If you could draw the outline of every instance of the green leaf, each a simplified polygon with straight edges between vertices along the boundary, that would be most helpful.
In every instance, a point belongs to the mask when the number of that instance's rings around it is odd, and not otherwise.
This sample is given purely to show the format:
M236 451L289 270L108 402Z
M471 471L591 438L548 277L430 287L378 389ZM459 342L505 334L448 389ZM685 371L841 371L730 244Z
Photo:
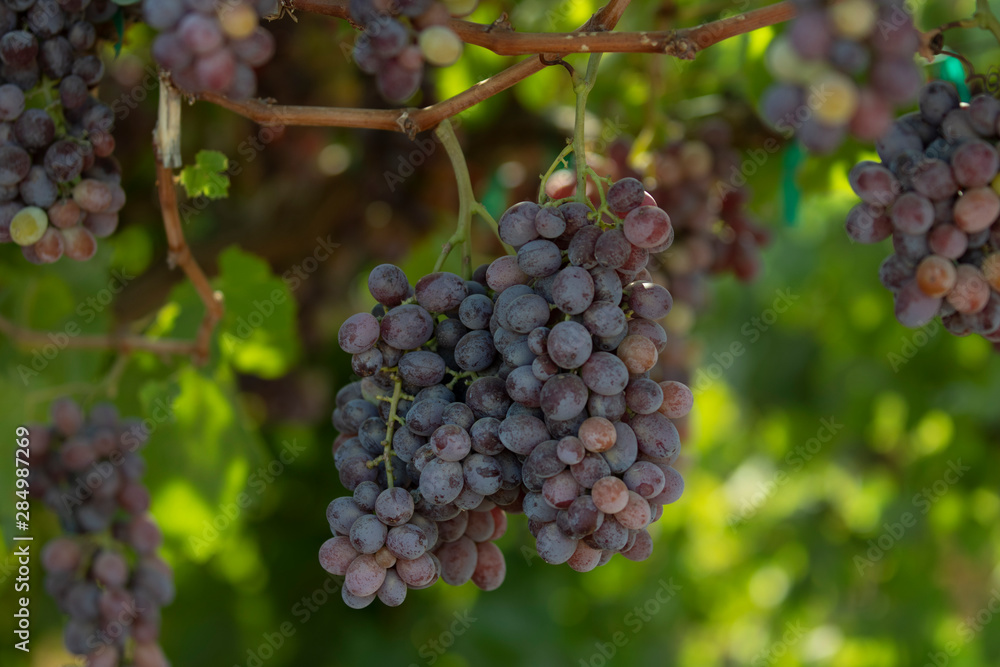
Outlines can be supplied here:
M182 370L175 381L147 383L139 392L143 410L143 426L149 433L149 440L142 451L148 465L146 480L153 498L152 512L164 533L168 548L183 552L186 559L205 561L236 536L249 504L238 500L246 488L251 471L263 458L264 447L259 433L242 409L232 373L224 366L211 373L198 371L189 366Z
M196 163L183 169L180 176L180 180L189 197L193 198L202 196L211 199L222 199L228 197L230 183L230 179L226 171L228 167L228 159L222 152L207 150L202 150L196 156Z
M298 357L300 348L296 317L296 304L286 281L274 275L265 261L234 246L222 252L219 257L219 274L212 286L223 294L225 302L225 314L217 329L216 337L218 353L217 360L228 361L236 370L266 378L279 377L287 373ZM170 304L161 310L155 333L191 339L197 332L204 310L199 298L188 282L175 289Z

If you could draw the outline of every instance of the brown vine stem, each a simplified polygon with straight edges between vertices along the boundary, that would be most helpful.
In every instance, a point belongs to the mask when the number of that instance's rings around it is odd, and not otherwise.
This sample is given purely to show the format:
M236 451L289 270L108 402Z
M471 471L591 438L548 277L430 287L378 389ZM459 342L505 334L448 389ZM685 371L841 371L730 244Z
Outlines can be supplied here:
M82 349L115 349L125 354L135 351L147 351L159 354L182 355L193 355L196 350L196 342L171 339L153 339L138 335L87 335L67 336L60 331L57 339L57 334L53 332L37 331L21 327L0 316L0 331L13 340L26 345L37 347L51 345L63 348Z
M453 20L450 24L466 42L507 54L532 53L540 57L525 59L447 100L419 109L398 109L390 110L278 105L259 100L233 101L217 94L203 93L199 98L232 111L262 125L277 125L363 128L405 132L411 136L435 126L439 123L505 90L572 52L639 52L662 53L684 59L692 59L701 50L732 37L785 21L794 16L794 7L787 1L688 29L660 32L610 33L629 4L629 0L612 0L575 33L517 33L465 21ZM344 0L295 0L295 9L343 18L348 18Z
M212 333L217 323L221 320L224 310L221 293L214 291L206 275L192 254L184 236L179 210L173 169L168 166L171 162L169 154L173 147L179 145L181 96L161 78L160 89L160 112L157 128L154 134L154 148L156 159L158 192L166 238L168 243L168 265L172 268L180 266L194 287L205 307L205 314L196 336L193 356L196 363L204 363L208 360Z
M273 105L257 100L234 102L216 94L201 94L200 98L228 109L263 125L327 126L378 129L405 132L412 135L435 126L443 120L452 117L505 90L546 67L539 57L526 59L477 84L471 88L447 100L417 110L409 109L383 110ZM611 30L618 22L631 0L613 0L591 17L581 30L586 31ZM542 54L552 62L566 53L560 52Z
M448 24L464 42L485 48L499 55L521 55L545 53L597 53L601 52L638 53L660 53L691 60L701 50L726 39L785 21L793 17L795 13L794 7L788 0L687 29L660 31L624 32L615 33L584 28L575 32L551 33L521 33L453 18ZM350 20L346 0L296 0L295 7L301 10Z
M205 307L205 314L198 331L192 350L195 362L201 364L208 360L212 333L216 325L222 318L224 311L222 295L212 288L207 277L192 254L183 233L177 200L173 170L164 166L158 154L157 159L157 183L168 246L168 264L172 267L180 267L194 286Z

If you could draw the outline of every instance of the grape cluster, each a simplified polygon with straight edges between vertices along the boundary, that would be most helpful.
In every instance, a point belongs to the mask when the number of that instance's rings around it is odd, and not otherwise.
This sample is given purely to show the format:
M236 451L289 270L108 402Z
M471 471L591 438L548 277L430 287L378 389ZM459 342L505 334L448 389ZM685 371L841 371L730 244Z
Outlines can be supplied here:
M708 280L712 275L731 274L743 282L753 281L761 269L761 248L770 243L770 233L755 220L746 208L750 196L745 172L750 161L736 144L736 137L760 137L768 134L754 119L752 111L737 111L736 117L715 117L686 132L684 138L670 142L654 151L636 153L631 142L619 139L609 148L607 160L593 163L594 170L613 179L631 177L640 179L661 208L669 211L676 238L668 251L652 257L647 268L655 280L668 286L674 301L674 316L670 319L667 344L659 351L658 365L653 371L653 378L689 384L699 356L699 344L687 335L708 300ZM778 141L770 136L766 141L752 142L746 147L764 154L761 145L777 151ZM673 420L682 437L686 437L687 418ZM575 190L573 186L554 194L564 195ZM597 192L588 195L594 200Z
M0 5L0 208L0 243L16 242L27 261L37 264L53 263L65 255L80 262L90 259L96 251L96 238L108 237L118 226L118 214L126 202L120 183L120 167L112 157L116 145L112 133L115 113L91 94L104 76L104 65L95 52L99 29L110 20L119 7L108 0L75 1L55 0L21 0Z
M477 8L478 0L350 0L349 7L351 19L364 30L355 43L353 53L354 60L362 71L375 76L378 90L385 99L392 102L401 102L411 97L419 88L423 75L424 63L442 67L454 64L462 54L463 42L448 25L449 18L468 15Z
M254 69L267 63L274 54L275 44L272 34L259 25L262 17L274 15L278 10L278 0L144 0L142 5L144 20L153 28L162 31L152 45L153 58L165 70L170 71L172 82L188 93L211 92L222 94L234 100L244 100L256 94L257 78Z
M143 432L131 420L120 420L115 407L105 404L93 407L88 420L79 406L70 399L60 399L52 405L52 427L30 427L31 489L58 517L66 534L47 543L42 554L46 589L70 618L64 630L64 642L69 652L86 657L87 665L109 667L128 664L137 667L165 667L169 664L158 644L161 607L170 603L175 593L171 568L155 554L163 536L147 512L151 498L141 479L146 464L136 451L144 442Z
M1000 130L1000 101L986 94L974 97L969 104L961 103L953 83L933 80L921 90L919 111L901 116L875 144L881 163L865 161L854 166L849 175L850 184L862 202L850 210L845 224L850 239L862 243L875 243L891 237L894 251L880 269L880 282L894 293L896 317L905 327L923 327L939 314L946 329L958 337L976 333L995 343L1000 343L1000 156L997 146Z
M919 35L902 0L795 0L798 11L787 32L772 43L767 56L768 66L779 81L766 91L761 102L762 115L785 135L796 134L808 149L818 153L830 152L839 146L847 132L862 140L871 141L881 135L892 122L894 109L914 101L923 81L914 59L919 45Z
M505 532L508 512L525 513L541 559L585 572L607 562L616 553L641 561L653 551L647 528L684 490L681 476L672 466L680 452L680 438L671 420L685 417L693 402L689 388L677 382L655 382L648 377L667 338L658 322L672 307L670 292L649 280L645 266L651 253L664 251L674 240L670 219L635 178L625 178L611 185L597 207L575 201L521 202L508 209L498 222L500 238L518 251L477 269L471 281L443 271L423 277L412 288L399 268L382 264L369 275L369 289L380 305L343 322L338 339L361 379L339 391L332 421L340 433L334 444L334 459L341 481L355 496L333 500L326 514L334 535L320 550L320 561L329 572L346 576L342 595L350 607L366 607L376 596L389 605L401 604L407 588L423 588L440 578L455 586L470 580L488 591L502 584L506 569L502 554L492 542Z

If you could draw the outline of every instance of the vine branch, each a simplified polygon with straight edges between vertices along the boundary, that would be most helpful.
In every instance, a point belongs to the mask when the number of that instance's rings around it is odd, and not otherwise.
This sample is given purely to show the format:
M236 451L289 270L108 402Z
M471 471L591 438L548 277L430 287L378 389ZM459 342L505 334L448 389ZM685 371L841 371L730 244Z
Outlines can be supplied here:
M353 127L405 132L410 135L432 128L441 122L513 86L548 66L536 57L526 59L477 84L471 88L444 101L419 109L404 109L386 110L274 105L257 100L235 102L214 94L201 94L198 98L221 106L263 125L290 125L324 127ZM585 31L611 30L618 22L631 0L611 0L608 4L593 15L580 30ZM566 52L544 53L548 61L560 59ZM312 0L316 5L323 0Z
M536 54L540 57L526 59L444 101L419 109L359 109L281 105L259 100L233 101L215 93L201 93L198 98L225 108L262 125L364 128L406 132L411 137L509 88L570 53L623 52L661 53L683 59L692 59L703 49L730 38L791 19L795 14L795 7L787 0L765 7L691 28L657 32L633 32L611 33L631 0L611 0L608 4L596 13L577 31L570 33L520 33L480 24L454 19L449 24L465 42L490 49L502 55ZM350 20L345 0L295 0L293 8Z
M788 1L784 1L688 29L661 31L624 32L616 33L585 28L574 32L542 33L521 33L459 19L451 19L448 25L464 42L487 49L499 55L522 55L548 53L660 53L686 59L693 59L698 51L726 39L787 20L795 15L795 7ZM295 0L294 7L299 10L350 20L347 0Z
M194 355L196 363L205 363L208 359L212 333L216 325L222 318L224 310L221 294L213 290L206 275L191 252L184 235L178 205L173 169L167 166L170 162L169 156L177 142L173 132L179 132L180 95L165 82L161 80L160 91L161 98L159 122L155 134L155 145L158 191L165 232L168 244L168 264L171 268L180 267L191 282L205 307L205 314L195 339ZM174 120L168 124L168 117Z
M154 339L139 335L87 335L67 336L56 343L53 339L55 332L38 331L18 326L0 315L0 331L13 340L29 346L40 347L47 345L57 345L62 348L81 349L113 349L125 354L135 351L147 351L159 354L182 355L193 355L197 348L196 342L172 339Z

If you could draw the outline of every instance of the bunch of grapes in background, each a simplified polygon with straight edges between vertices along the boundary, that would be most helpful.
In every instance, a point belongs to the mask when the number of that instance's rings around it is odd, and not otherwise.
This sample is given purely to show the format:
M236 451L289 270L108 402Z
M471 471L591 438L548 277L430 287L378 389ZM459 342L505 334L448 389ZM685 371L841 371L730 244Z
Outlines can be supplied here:
M521 202L508 209L498 222L500 238L518 251L477 269L471 282L449 273L430 273L411 287L401 269L379 265L369 277L369 289L380 305L346 320L339 333L340 347L353 355L352 368L362 379L340 390L332 420L339 431L333 457L342 482L355 496L332 501L326 514L334 535L320 550L320 561L329 572L346 575L343 597L351 607L366 607L376 596L389 606L401 603L407 588L422 588L441 578L455 586L470 580L486 591L501 585L506 570L502 554L493 543L506 529L506 512L525 512L542 560L587 572L619 553L632 560L647 559L653 547L647 528L683 492L683 479L672 466L680 452L680 437L671 420L685 416L692 405L691 391L678 382L656 382L649 377L667 337L659 322L673 305L669 291L652 281L645 267L651 253L666 251L675 235L669 219L636 179L626 178L612 184L594 207L577 201Z
M274 36L259 25L262 17L272 16L278 12L278 0L144 0L142 8L145 22L161 32L154 41L152 49L155 61L169 73L174 84L187 93L214 92L236 100L253 97L257 89L257 77L254 69L267 63L275 52Z
M922 327L939 314L946 329L958 337L976 333L995 343L1000 343L1000 156L996 147L1000 130L1000 101L986 94L975 96L969 104L961 103L954 84L934 80L921 90L919 111L901 116L875 144L881 163L867 161L857 164L849 174L850 184L862 201L850 211L845 225L851 240L872 244L892 237L894 252L880 268L880 282L894 293L896 317L905 327Z
M95 405L88 418L74 400L60 399L52 405L52 426L29 426L31 466L30 488L59 519L65 534L45 544L41 560L46 573L45 588L69 618L64 631L64 642L68 651L86 658L87 665L105 667L129 664L139 667L164 667L169 664L158 644L161 607L170 603L174 595L173 575L168 565L155 554L163 537L148 512L150 497L141 480L146 465L137 451L145 442L144 432L137 421L120 419L113 405Z
M819 153L830 152L839 146L847 133L865 141L873 141L891 124L895 109L914 101L922 83L922 76L914 60L919 44L919 35L902 0L795 0L797 14L786 33L772 43L767 54L767 65L779 81L768 88L761 101L761 114L788 138L795 133L809 150Z
M125 204L125 194L120 185L120 167L112 157L116 145L112 133L115 113L92 94L104 76L104 65L96 53L99 30L105 28L119 7L112 2L100 1L67 3L53 0L0 4L0 231L0 243L16 242L27 261L38 264L53 263L65 255L80 262L90 259L96 251L96 239L108 236L117 229L119 212Z
M387 4L378 0L351 0L349 6L351 19L363 29L355 42L353 54L355 61L363 72L374 75L379 92L388 101L401 102L411 97L419 88L423 75L424 63L444 67L455 63L463 52L463 42L448 25L450 18L468 15L476 8L479 0L398 0Z

